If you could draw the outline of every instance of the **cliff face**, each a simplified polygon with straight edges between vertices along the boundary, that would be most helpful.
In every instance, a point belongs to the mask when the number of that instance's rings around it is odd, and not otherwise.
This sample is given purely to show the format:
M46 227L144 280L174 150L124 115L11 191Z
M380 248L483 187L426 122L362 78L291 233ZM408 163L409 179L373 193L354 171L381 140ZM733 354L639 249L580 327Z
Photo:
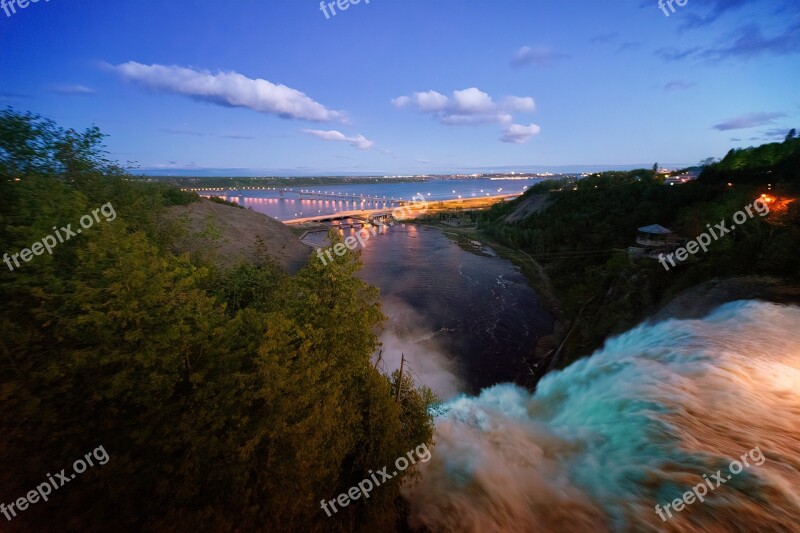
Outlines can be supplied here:
M180 253L187 252L207 259L224 268L230 267L242 261L254 262L258 260L260 238L266 248L266 253L280 264L284 269L293 274L303 267L312 249L304 244L283 224L258 212L219 204L203 199L202 201L183 206L175 206L168 208L163 216L166 229L172 239L173 252Z

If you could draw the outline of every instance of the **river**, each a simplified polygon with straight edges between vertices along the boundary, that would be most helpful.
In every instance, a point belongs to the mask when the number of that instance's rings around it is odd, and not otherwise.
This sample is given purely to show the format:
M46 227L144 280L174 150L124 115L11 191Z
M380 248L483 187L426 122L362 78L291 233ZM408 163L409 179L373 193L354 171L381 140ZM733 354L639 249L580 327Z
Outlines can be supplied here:
M476 394L482 389L499 383L510 382L524 385L528 382L531 357L538 338L552 331L553 319L517 267L507 260L494 256L492 250L485 246L467 252L437 229L413 224L396 224L368 240L362 252L363 268L359 275L365 281L379 288L384 312L389 318L382 335L384 369L389 371L399 368L401 355L406 357L406 370L445 399L462 392ZM351 229L345 231L345 237L354 233Z
M402 354L406 357L405 370L445 399L461 393L478 394L483 388L505 382L528 384L530 361L538 338L552 332L553 320L523 276L511 262L495 256L490 249L465 251L439 230L412 224L396 224L369 240L362 252L364 267L359 276L380 289L383 309L389 319L381 336L383 347L381 366L387 373L399 367ZM472 179L435 179L424 182L396 182L332 185L312 189L333 193L409 199L416 194L430 201L521 193L542 178L507 177ZM277 190L206 191L205 195L219 195L280 220L360 209L392 207L391 203L344 200L301 199L291 193L282 198ZM343 230L344 237L355 234L353 229ZM316 234L318 245L323 246L322 235ZM316 240L313 234L305 242Z

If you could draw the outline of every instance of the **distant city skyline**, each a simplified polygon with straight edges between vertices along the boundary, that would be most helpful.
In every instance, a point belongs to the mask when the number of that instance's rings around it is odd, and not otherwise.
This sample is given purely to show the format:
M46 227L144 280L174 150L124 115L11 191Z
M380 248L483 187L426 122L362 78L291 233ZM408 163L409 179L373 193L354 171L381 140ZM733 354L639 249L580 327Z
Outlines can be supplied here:
M215 176L411 175L486 172L572 172L649 167L655 162L679 169L709 157L722 157L730 149L781 140L791 128L800 127L800 102L794 78L800 69L800 5L790 0L717 0L687 3L666 18L657 1L623 0L610 5L580 0L569 5L515 0L493 4L452 0L391 2L384 0L348 4L348 9L326 18L317 0L286 3L241 0L225 4L174 0L168 3L146 0L134 3L87 0L81 3L57 1L35 3L8 16L0 10L0 105L37 113L80 131L95 124L108 136L109 157L148 175Z
M509 174L582 174L617 170L624 171L644 168L648 169L652 168L653 163L644 163L636 165L569 165L548 167L526 166L513 166L509 167L501 166L481 168L462 168L447 172L389 173L377 171L369 172L313 172L293 171L289 169L268 169L264 170L254 169L183 169L164 171L156 169L152 170L137 168L130 169L130 174L152 177L387 177L410 176L435 176ZM670 164L659 164L659 169L679 170L696 165L680 163Z

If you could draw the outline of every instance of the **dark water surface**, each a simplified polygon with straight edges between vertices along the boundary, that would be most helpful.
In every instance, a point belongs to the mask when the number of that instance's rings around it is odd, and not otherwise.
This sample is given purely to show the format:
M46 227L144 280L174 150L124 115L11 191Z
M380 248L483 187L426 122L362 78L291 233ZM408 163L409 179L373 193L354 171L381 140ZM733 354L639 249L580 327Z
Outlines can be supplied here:
M471 253L461 248L437 229L409 224L397 224L369 240L362 251L363 269L359 277L380 288L384 311L389 318L384 336L384 361L390 370L399 366L400 351L409 359L408 367L420 380L447 398L459 392L477 393L483 388L502 382L526 383L527 374L526 360L530 360L537 338L552 331L552 317L540 304L536 294L516 267L508 260ZM456 376L456 380L448 379L448 373Z

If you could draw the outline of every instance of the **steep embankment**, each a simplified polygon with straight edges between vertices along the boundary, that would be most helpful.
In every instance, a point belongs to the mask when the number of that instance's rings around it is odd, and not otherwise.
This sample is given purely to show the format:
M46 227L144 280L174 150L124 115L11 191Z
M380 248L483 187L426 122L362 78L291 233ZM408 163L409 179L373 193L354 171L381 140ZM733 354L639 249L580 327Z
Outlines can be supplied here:
M165 210L163 219L173 233L173 251L180 253L189 252L190 254L204 257L223 267L229 267L243 261L257 262L260 249L259 238L265 246L266 253L292 274L298 271L305 263L311 251L309 247L300 242L290 229L281 223L255 211L233 207L204 200L184 206L173 206Z
M532 214L542 212L550 205L551 201L549 193L536 194L526 195L516 204L514 209L510 214L505 217L504 221L509 224L523 220Z

